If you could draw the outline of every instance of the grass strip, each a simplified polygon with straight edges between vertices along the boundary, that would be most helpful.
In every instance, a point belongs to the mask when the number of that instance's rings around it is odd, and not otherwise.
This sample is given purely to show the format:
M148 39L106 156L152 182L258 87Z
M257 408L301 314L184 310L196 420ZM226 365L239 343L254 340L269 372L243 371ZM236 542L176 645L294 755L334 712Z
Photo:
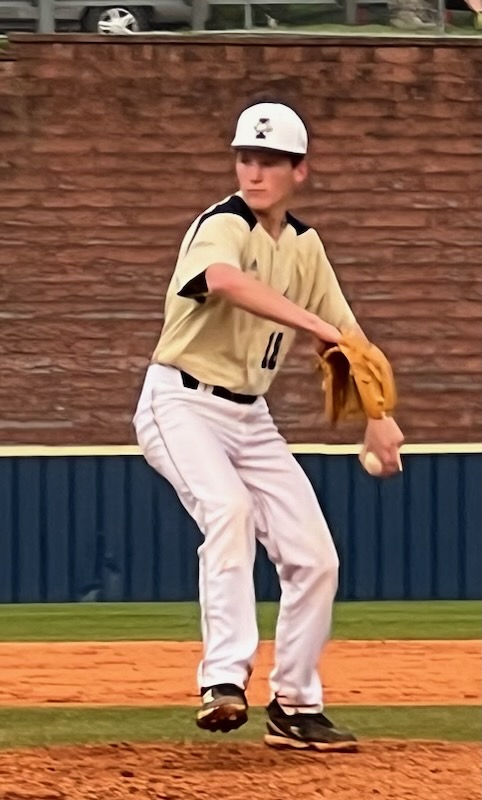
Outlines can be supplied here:
M427 29L401 30L389 25L374 23L369 24L347 25L340 23L326 23L297 25L281 25L272 32L284 32L339 36L346 35L352 36L389 37L410 38L419 36L425 38L445 36L482 36L481 31L476 30L472 24L469 15L465 15L458 25L446 24L443 31L439 28Z
M200 639L198 603L180 603L106 603L30 604L0 605L0 641L89 641L156 640L192 641ZM339 602L335 607L333 634L336 639L377 640L385 639L482 639L482 601L442 601L360 602ZM274 637L278 603L262 603L257 606L261 639L270 639Z
M263 708L251 708L249 724L225 737L221 734L209 734L198 729L194 721L195 709L183 707L143 708L114 707L110 708L33 708L5 707L0 709L0 748L14 748L24 746L43 746L61 744L132 742L216 742L255 741L261 739L265 728L265 713ZM356 732L360 739L371 738L423 739L461 741L479 741L481 736L481 710L472 706L426 706L422 707L356 706L332 706L327 712L335 722Z

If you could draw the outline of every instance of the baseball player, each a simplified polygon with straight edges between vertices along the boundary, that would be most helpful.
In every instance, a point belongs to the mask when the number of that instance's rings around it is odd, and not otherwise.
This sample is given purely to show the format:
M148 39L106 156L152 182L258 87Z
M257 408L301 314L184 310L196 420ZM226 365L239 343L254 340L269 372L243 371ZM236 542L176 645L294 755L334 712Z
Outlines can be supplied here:
M247 107L239 117L233 142L239 191L210 206L190 226L182 242L166 298L164 325L148 369L134 419L138 443L148 463L170 482L205 538L199 549L199 586L203 655L197 675L201 701L196 725L210 731L231 731L248 721L246 692L258 643L253 571L257 539L262 543L278 572L281 590L265 741L268 745L319 749L353 747L355 735L338 729L323 713L322 688L317 668L321 651L329 637L339 564L333 541L311 485L274 423L264 397L286 356L298 330L308 331L320 347L340 341L340 330L357 325L316 232L287 211L294 193L307 177L308 134L301 117L288 105L276 102L258 102ZM367 423L365 446L381 459L385 475L398 471L398 449L403 437L393 418L387 417Z

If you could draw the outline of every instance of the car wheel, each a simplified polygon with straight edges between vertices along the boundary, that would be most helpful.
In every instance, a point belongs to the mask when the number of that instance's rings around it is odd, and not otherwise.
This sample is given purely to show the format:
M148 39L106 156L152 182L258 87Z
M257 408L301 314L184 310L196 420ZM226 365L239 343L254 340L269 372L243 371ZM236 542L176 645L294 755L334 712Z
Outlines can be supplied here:
M102 8L90 8L85 15L82 26L85 31L107 35L128 35L149 30L149 19L147 11L143 8L131 8L127 6L115 5Z

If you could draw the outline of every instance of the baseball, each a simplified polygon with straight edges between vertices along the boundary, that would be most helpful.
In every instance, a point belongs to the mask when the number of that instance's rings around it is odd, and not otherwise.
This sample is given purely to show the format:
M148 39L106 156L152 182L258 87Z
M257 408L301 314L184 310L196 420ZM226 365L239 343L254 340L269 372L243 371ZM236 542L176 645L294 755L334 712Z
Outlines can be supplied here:
M372 476L379 476L383 470L383 464L375 453L362 449L359 458L360 461L365 470ZM403 470L400 453L398 456L399 471Z
M359 457L361 463L364 468L370 475L375 476L379 476L383 469L382 463L376 454L370 451L366 451L362 450Z

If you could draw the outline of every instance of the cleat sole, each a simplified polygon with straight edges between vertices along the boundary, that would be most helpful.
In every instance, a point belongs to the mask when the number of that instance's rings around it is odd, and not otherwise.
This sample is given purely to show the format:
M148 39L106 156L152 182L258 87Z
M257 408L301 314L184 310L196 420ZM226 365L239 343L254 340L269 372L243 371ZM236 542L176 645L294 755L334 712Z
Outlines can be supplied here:
M358 746L356 741L336 742L331 743L321 742L308 742L288 737L266 734L264 737L264 743L269 746L275 748L280 749L315 750L319 752L357 752Z
M204 709L200 709L197 713L196 723L199 728L212 732L221 732L226 733L237 729L247 722L248 718L246 706L243 704L227 703L215 707Z

